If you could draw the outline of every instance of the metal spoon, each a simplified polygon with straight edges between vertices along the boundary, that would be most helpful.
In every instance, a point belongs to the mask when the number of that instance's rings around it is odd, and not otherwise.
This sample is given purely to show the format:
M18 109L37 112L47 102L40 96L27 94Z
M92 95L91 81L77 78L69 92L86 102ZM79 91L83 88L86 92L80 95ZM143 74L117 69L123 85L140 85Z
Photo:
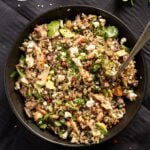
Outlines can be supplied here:
M116 77L120 76L121 72L126 68L131 60L133 60L134 56L138 53L148 40L150 40L150 21L149 21L146 26L143 32L137 41L131 52L130 52L129 56L126 61L122 64L118 71L116 75L118 76Z

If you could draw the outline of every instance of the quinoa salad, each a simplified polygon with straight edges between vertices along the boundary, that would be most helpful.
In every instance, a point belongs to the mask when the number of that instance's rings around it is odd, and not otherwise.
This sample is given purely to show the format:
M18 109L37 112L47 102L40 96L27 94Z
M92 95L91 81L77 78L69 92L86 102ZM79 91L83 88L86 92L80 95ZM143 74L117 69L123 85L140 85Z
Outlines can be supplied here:
M62 139L66 139L75 144L88 144L99 143L99 141L109 134L109 130L120 121L126 113L125 100L133 101L137 99L137 95L134 90L134 89L138 84L136 77L135 61L133 60L126 68L116 80L113 79L119 68L128 57L130 50L125 44L127 40L125 37L118 38L119 32L116 26L107 24L107 20L101 16L97 16L92 14L87 15L83 14L78 14L73 21L68 19L62 20L53 20L48 24L36 25L34 28L32 33L25 39L20 48L22 54L16 67L16 69L10 76L16 78L15 86L14 88L20 92L24 100L24 110L27 117L34 121L41 130L48 130L52 132Z

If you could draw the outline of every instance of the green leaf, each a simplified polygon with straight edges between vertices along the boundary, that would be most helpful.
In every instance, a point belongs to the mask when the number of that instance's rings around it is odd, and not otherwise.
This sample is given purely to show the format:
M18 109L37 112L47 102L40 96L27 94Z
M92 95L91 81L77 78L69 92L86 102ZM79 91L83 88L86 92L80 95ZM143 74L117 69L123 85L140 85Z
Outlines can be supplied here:
M94 73L95 73L99 70L100 66L99 65L95 65L91 68L91 72Z
M44 116L43 120L46 121L48 120L51 114L49 113L48 113Z
M67 101L65 105L69 108L73 110L78 110L78 109L74 103L70 101L68 103Z
M22 71L21 70L21 69L17 67L16 68L16 69L20 77L22 77L26 74Z
M43 101L43 98L41 94L36 91L32 94L35 96L35 99L36 97L39 102Z
M77 98L74 100L76 104L80 105L84 105L85 104L85 100L81 98Z

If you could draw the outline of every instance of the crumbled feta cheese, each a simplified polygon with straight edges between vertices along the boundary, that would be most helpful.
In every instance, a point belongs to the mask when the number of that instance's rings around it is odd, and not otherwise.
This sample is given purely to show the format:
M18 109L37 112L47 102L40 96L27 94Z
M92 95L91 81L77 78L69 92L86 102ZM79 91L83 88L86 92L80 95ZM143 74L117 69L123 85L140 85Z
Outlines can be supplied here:
M49 72L49 68L47 67L39 76L38 74L38 79L41 79L37 81L37 84L41 85L41 86L45 85L46 82L48 77Z
M112 116L114 118L121 119L123 117L124 113L125 112L121 111L111 110L110 112L110 116Z
M127 40L124 36L122 39L121 37L120 44L123 45Z
M91 97L90 100L86 102L86 106L88 107L92 107L95 103L95 102Z
M29 68L32 67L33 67L34 63L34 60L32 56L28 55L26 57L26 62Z
M19 80L23 83L28 84L29 83L27 79L24 77L23 77Z
M64 115L65 118L69 118L73 116L72 115L70 112L66 111Z
M20 89L20 85L19 82L16 82L15 85L15 90L19 90Z
M134 93L133 90L128 90L127 93L127 98L128 98L132 101L136 99L137 95L137 94Z
M47 102L45 100L43 103L44 106L47 106Z
M94 50L96 46L92 44L91 44L87 46L86 49L86 50L90 51Z
M102 26L105 26L106 22L106 19L101 19L103 18L99 19L100 22Z
M61 138L66 139L67 139L68 133L67 131L65 132L61 135Z
M83 29L86 29L86 26L82 25L81 28L81 29L85 30Z
M36 46L35 42L31 41L29 41L27 47L27 52L32 52L33 48Z
M49 67L49 65L48 64L44 64L44 67Z
M74 54L78 54L78 48L76 47L72 47L68 50L70 51L70 56L73 57L76 55Z
M65 52L61 52L61 54L64 58L66 55L66 53Z
M60 82L64 81L65 77L64 75L58 75L57 77L57 81Z
M92 135L95 137L99 137L101 133L99 132L101 131L97 130L93 129L92 131Z
M99 22L97 21L95 22L93 22L94 27L97 28L99 26Z
M79 58L72 58L72 59L76 65L76 66L81 67L82 65L82 64Z

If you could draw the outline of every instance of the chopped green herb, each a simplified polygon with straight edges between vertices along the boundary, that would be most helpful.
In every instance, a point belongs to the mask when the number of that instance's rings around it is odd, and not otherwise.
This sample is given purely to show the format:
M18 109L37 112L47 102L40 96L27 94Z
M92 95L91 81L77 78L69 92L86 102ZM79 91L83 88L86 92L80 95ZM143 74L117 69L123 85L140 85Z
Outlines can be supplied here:
M69 108L73 110L78 110L78 109L74 103L70 101L68 103L67 101L65 105Z
M65 112L61 111L59 113L60 116L64 117L64 113Z
M100 27L94 29L94 34L98 36L105 37L105 30Z
M16 69L20 77L22 77L26 74L22 71L20 71L22 70L18 67L16 67Z
M49 113L48 113L44 116L43 120L46 121L48 120L51 114Z
M84 105L85 104L85 100L81 98L77 98L74 100L76 104L80 105Z
M95 65L91 68L91 72L94 73L95 73L99 70L100 66L99 65Z
M33 94L35 97L35 99L36 97L39 102L43 101L43 99L42 95L35 91Z

